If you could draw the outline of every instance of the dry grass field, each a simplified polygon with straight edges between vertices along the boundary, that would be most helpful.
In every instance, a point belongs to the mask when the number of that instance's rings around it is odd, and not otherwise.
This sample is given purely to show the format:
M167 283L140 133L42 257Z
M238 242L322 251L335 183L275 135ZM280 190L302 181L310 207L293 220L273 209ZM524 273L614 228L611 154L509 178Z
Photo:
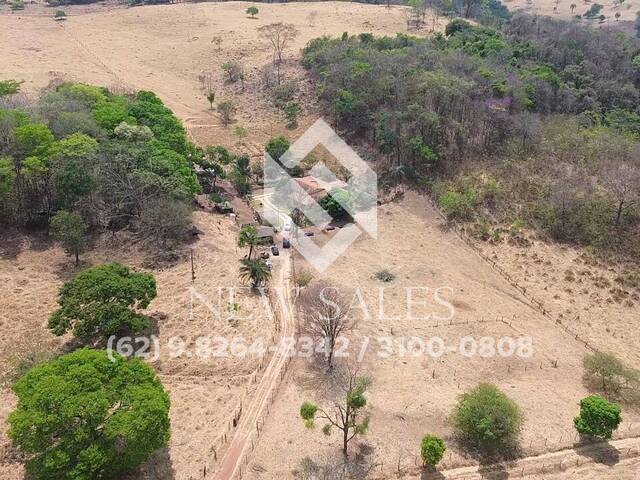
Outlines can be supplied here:
M359 468L373 478L392 478L400 474L416 479L415 455L420 437L428 431L443 435L451 444L444 464L449 468L475 464L452 439L447 417L459 393L481 381L492 380L521 405L527 418L521 441L524 455L573 446L573 421L579 400L588 393L582 382L582 359L589 350L545 316L453 233L444 231L441 220L424 199L408 193L403 200L380 207L378 241L364 236L323 275L348 292L360 288L372 318L362 319L352 337L353 354L366 336L371 341L362 366L373 378L371 432L352 450L359 451ZM262 144L274 134L283 133L293 139L320 114L310 83L299 63L300 48L317 36L367 32L392 35L406 31L405 8L339 2L259 4L260 14L252 20L244 13L250 2L225 2L127 8L111 5L67 8L68 20L55 23L51 9L29 4L24 12L10 14L6 6L0 12L1 77L25 79L24 92L31 95L58 78L129 89L152 89L183 121L199 144L224 144L259 156ZM242 336L249 340L272 334L273 326L258 298L239 293L240 316L254 313L254 320L234 322L216 318L199 300L192 304L189 250L170 265L155 269L159 295L150 308L161 344L166 347L155 365L171 395L172 439L169 446L144 468L140 478L164 480L203 479L203 465L212 465L211 446L225 429L242 396L251 386L258 359L224 359L171 358L168 339L180 335L190 346L197 335ZM537 242L527 249L503 244L482 247L565 322L600 349L615 351L631 364L640 365L636 331L638 301L630 296L618 302L612 289L620 272L608 272L599 265L585 265L580 253ZM4 234L0 246L0 345L3 372L13 351L61 349L67 339L52 340L45 323L56 305L56 291L73 272L62 250L41 238ZM317 373L304 359L295 360L274 404L244 478L276 479L291 478L301 459L308 456L320 463L340 457L336 435L328 440L318 431L306 431L297 413L302 400L319 397ZM217 297L219 287L237 286L237 261L244 253L236 247L237 227L223 217L197 212L193 220L205 234L193 245L196 271L195 290L207 298ZM532 358L464 356L454 351L436 359L426 355L378 357L377 336L441 338L451 347L467 336L532 337L534 350ZM299 99L304 109L299 129L290 131L262 85L262 68L271 62L271 51L257 28L276 21L292 22L301 33L288 48L284 74L300 81ZM204 72L213 72L218 99L232 98L238 106L237 123L247 128L250 134L238 147L230 127L224 127L205 99L198 78ZM93 251L82 257L88 265L116 259L142 269L154 263L138 245L102 239ZM622 459L614 466L590 464L543 477L557 479L635 479L639 476L637 459ZM442 295L455 307L454 319L445 322L408 317L406 287L428 287L415 293L413 317L447 311L431 301L434 288L452 288ZM4 434L0 438L0 479L23 480L23 470ZM246 86L225 84L221 64L234 60L245 68ZM14 407L15 397L6 388L0 391L0 423ZM383 284L373 275L384 268L395 274L395 281ZM640 413L624 410L624 429L633 422L640 427ZM626 21L634 18L636 8L619 7ZM502 477L462 475L454 478L518 478L506 471ZM552 14L553 2L533 2L538 8ZM559 2L559 16L568 16L569 2ZM513 0L508 8L534 8L520 0ZM594 279L606 276L610 285L604 290ZM224 37L219 50L210 40L217 35ZM384 287L384 311L380 313L380 289ZM304 261L296 259L296 269L304 268ZM222 299L221 310L227 308L230 300Z
M572 18L576 15L582 15L590 8L592 3L598 3L603 6L601 13L608 18L604 26L612 26L617 22L635 21L636 13L640 8L640 3L633 0L626 0L621 5L613 1L597 1L589 2L573 0L506 0L503 2L511 11L516 11L520 10L528 13L552 16L564 19ZM615 17L616 13L621 13L617 21ZM572 11L571 5L575 5L575 9Z

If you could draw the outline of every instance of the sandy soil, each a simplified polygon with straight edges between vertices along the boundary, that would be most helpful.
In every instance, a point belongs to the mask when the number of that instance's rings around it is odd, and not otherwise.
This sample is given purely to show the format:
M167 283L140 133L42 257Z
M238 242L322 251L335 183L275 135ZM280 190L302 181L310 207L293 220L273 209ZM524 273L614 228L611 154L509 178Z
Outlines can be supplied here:
M526 288L527 292L543 302L550 314L599 350L613 352L629 365L640 366L640 352L638 348L636 332L640 299L640 283L630 282L629 278L640 277L640 269L631 266L609 265L584 252L571 247L552 244L537 239L535 234L523 234L531 239L525 246L505 240L496 245L480 243L483 253L498 263L519 284Z
M525 455L572 446L572 421L579 399L588 393L582 384L581 360L588 350L535 308L452 233L442 232L439 218L422 199L410 194L403 201L380 208L380 238L376 241L364 236L325 275L348 292L360 287L371 314L352 335L355 351L367 335L372 340L363 362L375 381L371 391L372 423L370 434L352 448L361 452L360 466L374 478L415 472L416 445L427 430L444 436L450 445L445 468L475 464L453 440L446 418L458 394L480 381L493 380L522 406L528 419L520 441ZM320 113L310 94L312 86L299 65L299 48L312 38L325 34L371 32L391 35L406 30L405 9L338 2L275 4L259 4L260 13L254 21L243 14L249 3L231 2L216 4L182 4L127 9L97 6L67 8L67 22L53 22L51 8L29 5L26 11L10 15L4 6L0 18L3 77L25 79L25 92L34 93L57 77L123 88L153 90L180 116L199 143L237 144L232 134L209 109L196 77L203 72L214 72L218 100L232 97L238 106L237 122L249 129L249 136L238 149L257 155L268 136L286 132L292 139ZM191 309L189 258L183 257L174 265L157 271L159 295L150 308L158 320L157 332L164 349L156 366L173 399L171 445L143 470L141 478L176 479L202 478L204 465L211 465L211 445L225 429L247 387L252 394L252 374L258 366L258 359L172 358L169 337L182 336L193 353L195 335L243 336L249 340L272 333L271 320L259 315L256 321L222 322L197 300ZM578 253L539 244L525 251L505 246L496 251L507 267L568 321L579 314L573 325L604 348L619 351L628 361L637 362L638 356L630 330L634 310L615 301L585 278L580 286L589 290L579 297L564 282L565 268L575 271L589 268L577 261ZM0 276L6 292L0 299L0 351L59 347L46 330L46 317L55 307L56 290L71 273L65 254L42 239L19 237L1 244ZM297 414L301 401L319 397L314 369L299 358L287 377L268 419L245 478L288 479L303 457L310 456L319 462L340 457L335 437L327 439L318 431L307 432ZM464 336L533 337L534 357L467 358L453 351L436 360L426 355L379 357L376 336L441 336L448 346L458 346ZM271 61L270 49L257 33L258 26L277 21L293 22L301 33L288 49L285 76L300 80L298 99L305 108L299 130L289 132L263 87L261 69ZM205 235L195 246L196 290L209 299L219 287L237 284L236 228L225 218L198 213L195 218ZM408 318L405 287L428 287L427 296L440 286L454 289L442 295L456 307L453 322ZM584 466L552 478L624 479L637 477L637 460L621 460L616 467ZM103 244L84 259L91 264L115 258L143 268L140 251L134 246ZM22 469L0 436L0 479L21 480ZM220 66L233 59L245 66L246 86L225 84ZM239 293L240 314L250 314L263 308L257 299ZM414 306L414 316L447 313L428 296L425 306ZM11 410L16 400L4 389L0 393L0 423ZM390 269L397 279L385 285L372 277L380 269ZM635 423L625 434L640 434L638 414L625 411L625 422ZM385 315L379 314L379 287L385 287ZM217 34L224 38L220 51L210 42ZM636 9L621 7L625 20ZM424 291L417 291L415 302L425 300ZM560 16L570 6L559 3ZM222 311L230 300L222 299ZM513 9L519 0L507 3Z
M273 322L264 312L264 302L244 288L240 288L231 300L228 287L239 287L237 261L245 252L236 246L238 228L230 219L197 211L194 215L195 224L206 233L193 246L196 278L192 285L190 257L187 250L175 265L153 270L158 284L158 295L148 310L154 319L152 331L158 338L159 359L153 363L171 396L172 438L167 452L144 474L144 478L183 479L199 477L205 465L209 465L212 457L211 446L224 431L246 389L251 388L253 375L261 361L255 355L244 359L217 357L205 349L198 351L195 342L198 336L244 337L247 344L265 336L268 341L274 326ZM47 316L55 309L57 290L73 273L72 263L62 250L49 244L27 244L26 237L16 236L10 241L5 236L0 257L0 278L5 291L0 304L0 322L2 326L0 338L0 373L4 373L12 366L16 351L60 350L67 338L55 339L46 328ZM146 270L147 262L153 261L136 247L127 242L105 243L82 257L87 266L115 260ZM0 479L22 479L21 466L9 460L13 454L8 449L0 462ZM0 390L0 420L3 424L15 401L7 389ZM240 305L236 320L229 320L228 304L232 301ZM8 447L5 435L0 438L0 450ZM179 355L178 342L184 342L183 353Z
M424 199L409 193L400 203L384 205L379 211L379 237L377 241L364 236L322 276L347 291L361 289L372 316L361 322L351 337L357 353L365 335L371 339L363 367L375 380L370 396L372 422L369 434L351 448L359 454L360 468L371 469L372 478L390 478L399 470L409 474L415 467L417 446L423 433L434 432L445 437L450 444L443 469L473 464L453 438L447 419L458 394L481 381L494 382L521 405L527 420L521 436L522 454L526 456L571 446L575 440L572 419L576 415L578 401L588 393L582 383L582 359L588 350L538 311L516 290L453 233L442 231L440 219ZM313 370L305 360L298 360L297 372L283 389L256 453L253 469L255 477L267 479L286 478L306 455L320 463L338 455L338 437L325 438L319 430L307 431L296 413L303 400L323 397ZM533 339L534 353L531 358L509 357L482 358L478 355L468 358L455 351L435 360L426 354L414 356L397 354L380 359L375 337L390 335L396 337L442 337L448 346L456 347L463 337L495 337L528 335ZM430 292L439 287L452 287L453 293L444 296L455 306L454 322L407 318L406 287L428 287ZM413 317L433 313L444 315L442 307L435 305L430 295L423 292L416 296L414 302L426 301L426 306L414 308ZM625 421L634 423L627 435L640 434L640 418L635 412L625 411ZM397 276L393 282L384 284L374 278L375 272L386 268ZM384 319L378 309L380 287L385 287ZM304 262L297 258L297 268L303 268Z

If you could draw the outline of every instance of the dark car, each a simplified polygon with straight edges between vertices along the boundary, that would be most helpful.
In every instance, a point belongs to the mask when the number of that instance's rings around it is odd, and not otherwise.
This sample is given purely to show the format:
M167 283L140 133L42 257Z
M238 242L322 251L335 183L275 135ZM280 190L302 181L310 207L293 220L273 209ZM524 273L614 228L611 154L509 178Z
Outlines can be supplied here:
M289 239L285 238L283 240L282 246L285 250L286 249L290 248L290 243Z
M278 246L273 245L272 247L271 245L271 251L273 256L277 256L279 255L279 251L277 247Z
M306 231L305 233L304 231L304 236L309 237L314 236L314 232L310 231Z

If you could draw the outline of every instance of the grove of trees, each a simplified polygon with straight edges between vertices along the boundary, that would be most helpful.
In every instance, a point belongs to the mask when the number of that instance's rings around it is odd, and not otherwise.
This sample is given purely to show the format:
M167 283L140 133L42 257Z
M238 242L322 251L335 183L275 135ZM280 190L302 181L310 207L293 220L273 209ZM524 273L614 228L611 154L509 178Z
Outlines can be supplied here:
M10 96L0 106L0 226L6 227L51 226L70 253L79 254L84 223L92 230L117 232L126 229L146 240L165 245L168 240L179 240L184 233L182 226L189 223L191 197L201 189L192 166L205 155L190 142L180 122L155 94L143 91L133 94L115 94L103 88L82 84L63 83L45 91L35 103L12 102ZM165 217L173 223L160 229L150 227L155 224L146 220L150 217ZM62 210L69 212L53 219Z
M399 34L395 37L375 37L370 34L314 39L303 49L303 62L315 79L320 98L340 131L355 142L365 140L372 148L367 152L377 164L383 188L402 181L430 191L452 218L474 223L505 224L520 221L544 231L556 240L590 246L598 250L639 257L640 248L640 77L636 59L640 41L624 33L586 28L579 23L516 13L508 19L494 16L493 26L473 25L461 19L450 22L445 33L422 38Z

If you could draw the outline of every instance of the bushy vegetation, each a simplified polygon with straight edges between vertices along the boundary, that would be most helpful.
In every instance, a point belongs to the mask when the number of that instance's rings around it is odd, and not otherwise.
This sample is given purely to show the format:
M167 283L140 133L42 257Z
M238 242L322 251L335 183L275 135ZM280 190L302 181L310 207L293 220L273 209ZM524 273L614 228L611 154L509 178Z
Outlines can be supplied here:
M118 478L133 470L149 458L153 451L166 445L170 437L169 398L152 369L139 359L126 360L113 352L113 361L105 351L82 349L33 368L15 383L13 389L18 398L17 408L9 417L9 436L17 448L25 455L27 472L35 480L92 480Z
M148 239L165 243L168 236L180 235L180 231L149 229L145 218L162 208L176 213L175 204L184 205L180 213L188 220L189 210L186 206L192 196L201 190L191 163L199 160L204 154L188 141L184 127L168 108L151 92L140 91L136 94L116 95L105 89L88 85L65 83L42 94L36 103L27 107L0 107L0 226L43 226L62 209L79 214L92 229L116 231L129 229Z
M515 446L523 421L523 417L520 409L516 403L508 397L495 386L490 384L483 383L478 385L468 392L461 395L452 415L451 421L458 435L463 439L471 443L475 447L490 452Z
M446 450L445 442L440 438L432 434L428 434L423 437L421 441L420 450L421 457L424 465L435 467L442 459Z
M384 186L401 180L430 190L453 220L513 223L517 218L546 232L556 240L595 247L601 251L637 255L640 247L640 161L637 147L640 136L640 81L634 61L640 42L620 32L592 30L576 23L518 14L492 23L496 28L457 20L450 23L444 35L437 34L425 39L400 34L393 38L368 35L314 38L303 50L303 62L316 79L318 94L340 130L347 136L370 139Z
M618 427L622 420L620 406L596 395L583 398L580 403L580 415L573 420L577 431L582 435L606 440L611 439L613 433Z
M90 268L77 275L60 289L58 302L61 307L51 315L48 326L55 335L62 335L71 330L78 339L88 342L99 340L115 334L132 333L140 332L149 326L149 318L139 311L146 308L156 296L156 282L151 274L133 272L127 267L118 263L111 263Z

